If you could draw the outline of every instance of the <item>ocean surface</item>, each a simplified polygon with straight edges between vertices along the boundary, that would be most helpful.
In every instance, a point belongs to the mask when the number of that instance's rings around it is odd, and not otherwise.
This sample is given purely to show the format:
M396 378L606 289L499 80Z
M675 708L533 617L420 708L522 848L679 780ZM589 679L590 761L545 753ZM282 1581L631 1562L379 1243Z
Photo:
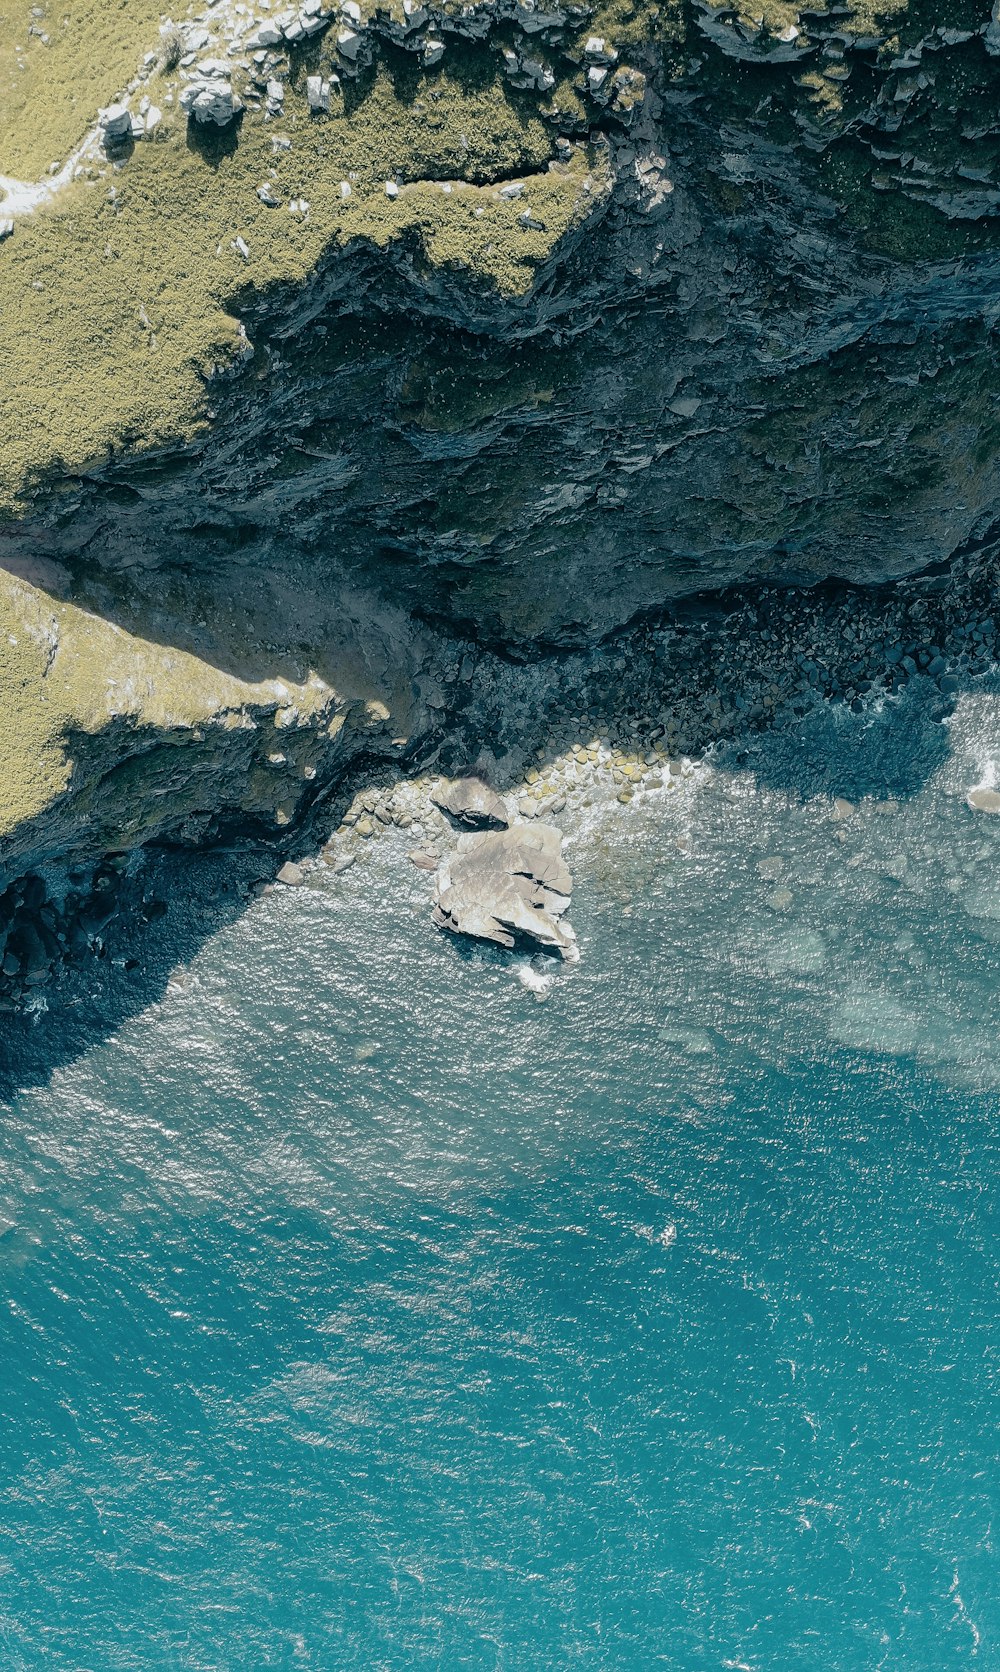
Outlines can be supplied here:
M0 1668L7 1672L261 1672L265 1669L673 1669L677 1672L940 1672L1000 1667L996 1213L1000 1155L1000 818L969 812L963 796L1000 761L1000 703L966 696L944 726L915 697L864 716L828 711L660 794L588 811L570 832L580 964L558 972L540 1001L518 978L524 961L440 937L429 923L427 878L405 862L405 838L383 840L352 870L264 896L175 970L162 996L102 1035L52 1011L9 1046L0 1161ZM857 810L838 819L832 795L855 796Z

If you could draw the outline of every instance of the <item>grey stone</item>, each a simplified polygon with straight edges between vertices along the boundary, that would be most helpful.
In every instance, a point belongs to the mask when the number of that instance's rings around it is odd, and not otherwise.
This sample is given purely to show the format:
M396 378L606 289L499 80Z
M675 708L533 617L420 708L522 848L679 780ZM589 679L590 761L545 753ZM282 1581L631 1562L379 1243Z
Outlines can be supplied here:
M306 95L310 110L315 114L326 113L330 111L331 97L331 84L330 80L319 75L312 75L306 78Z
M570 926L560 921L569 904L573 881L562 856L562 836L554 826L517 824L505 830L481 832L460 837L457 850L444 858L438 868L435 887L434 922L442 929L513 947L518 935L559 951L564 958L576 956L576 938Z
M99 126L105 140L120 141L128 137L132 131L133 118L127 106L122 103L112 105L99 111Z
M505 829L510 822L507 808L502 799L481 779L470 777L456 780L430 794L433 804L461 823L473 829Z

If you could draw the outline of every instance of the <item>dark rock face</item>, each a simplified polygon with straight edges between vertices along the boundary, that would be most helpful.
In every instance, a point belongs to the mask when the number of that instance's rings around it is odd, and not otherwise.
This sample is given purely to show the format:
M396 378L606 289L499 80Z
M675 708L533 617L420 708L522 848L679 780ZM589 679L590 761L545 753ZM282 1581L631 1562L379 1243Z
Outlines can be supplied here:
M552 826L517 824L508 829L460 837L457 851L443 858L436 877L434 919L438 927L512 948L519 935L540 946L559 951L564 958L576 957L576 939L571 927L560 920L569 903L573 880L561 854L562 834Z
M605 145L616 183L603 217L560 251L529 297L514 301L476 291L459 275L425 268L411 252L338 256L303 292L248 302L244 320L258 352L244 377L218 386L213 433L195 446L145 461L125 459L39 504L38 548L76 568L83 559L111 595L122 584L155 591L157 570L192 572L220 619L229 609L235 574L278 595L275 633L309 630L281 619L281 594L302 593L302 577L326 598L346 592L454 624L495 642L584 642L672 598L756 577L807 583L832 575L865 584L916 572L985 537L999 517L1000 471L995 400L998 191L987 183L1000 103L1000 63L979 33L941 29L899 58L815 22L808 53L746 34L706 14L699 67L673 81L650 64L647 102L628 130L608 118ZM836 72L840 114L809 105L799 72Z

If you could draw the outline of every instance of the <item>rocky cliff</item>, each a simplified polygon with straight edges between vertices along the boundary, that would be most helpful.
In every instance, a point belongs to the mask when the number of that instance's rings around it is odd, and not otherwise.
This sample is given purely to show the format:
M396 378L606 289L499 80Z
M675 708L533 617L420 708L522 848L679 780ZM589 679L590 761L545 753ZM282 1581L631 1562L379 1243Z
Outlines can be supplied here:
M882 582L990 548L999 498L994 404L1000 210L1000 24L959 0L942 17L916 5L815 7L476 0L469 5L307 0L298 8L220 3L167 20L154 8L0 2L0 508L4 882L130 850L155 839L199 841L229 818L280 834L361 755L406 762L439 735L475 646L525 659L589 644L673 599L753 580Z

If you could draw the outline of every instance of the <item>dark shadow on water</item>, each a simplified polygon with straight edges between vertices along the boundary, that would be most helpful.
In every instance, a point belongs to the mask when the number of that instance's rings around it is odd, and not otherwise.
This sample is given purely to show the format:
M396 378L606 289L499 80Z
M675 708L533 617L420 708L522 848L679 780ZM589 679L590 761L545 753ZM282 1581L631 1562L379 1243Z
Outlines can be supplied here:
M37 993L36 1008L23 1015L0 1015L0 1100L9 1101L26 1088L47 1083L56 1070L84 1055L143 1010L162 998L174 971L183 980L183 968L209 938L237 920L247 909L256 885L272 878L280 861L268 852L220 850L194 854L171 850L149 853L145 876L167 908L151 922L140 925L133 919L110 927L103 952Z
M856 712L845 702L818 701L794 727L776 728L723 747L715 753L718 765L734 770L751 770L760 784L779 790L799 789L803 796L830 795L858 801L867 797L904 799L916 794L948 756L949 742L945 721L954 708L954 697L944 697L930 680L914 680L901 697L887 699Z

